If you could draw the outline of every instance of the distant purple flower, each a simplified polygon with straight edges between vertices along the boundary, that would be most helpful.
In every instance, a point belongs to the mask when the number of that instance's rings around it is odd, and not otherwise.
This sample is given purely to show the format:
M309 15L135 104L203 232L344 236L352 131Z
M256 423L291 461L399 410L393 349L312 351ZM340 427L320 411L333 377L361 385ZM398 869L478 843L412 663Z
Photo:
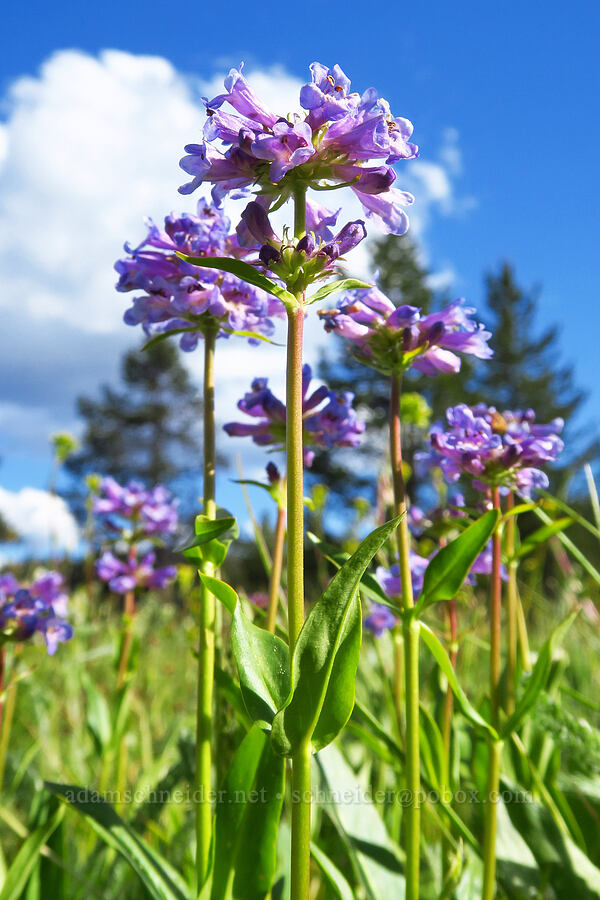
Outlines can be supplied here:
M170 491L160 484L148 489L140 482L131 479L126 485L120 485L112 476L106 476L101 481L98 495L93 500L93 510L96 515L106 517L116 529L124 522L128 523L134 531L144 535L155 536L171 534L176 531L178 523L177 503Z
M470 583L474 582L473 575L491 575L492 571L492 564L493 558L491 541L478 556L470 569L469 579ZM504 564L501 564L501 579L508 582L508 573Z
M312 80L300 89L300 104L304 111L288 116L278 115L270 110L251 89L240 69L231 69L225 81L225 92L212 99L206 99L207 116L202 143L187 145L180 165L193 179L179 190L189 194L203 183L211 183L213 201L219 204L227 194L238 198L254 187L270 204L289 197L297 183L304 183L307 187L350 186L369 215L378 218L387 230L400 234L408 229L408 220L402 208L412 202L412 196L391 187L396 176L392 164L418 156L417 146L411 143L412 125L407 119L392 116L388 103L371 87L361 95L350 91L350 81L337 64L331 69L314 62L311 67ZM232 111L223 108L227 103Z
M156 554L152 551L145 554L142 558L138 559L136 551L131 552L127 561L120 560L111 551L105 551L96 564L96 570L99 578L103 581L108 582L110 589L117 593L124 594L137 588L154 588L163 589L176 575L176 569L173 565L155 569Z
M498 486L504 489L512 489L524 497L530 497L534 489L548 487L548 477L540 467L557 459L564 446L559 436L564 424L560 418L547 425L535 425L535 414L532 410L500 413L494 408L482 404L472 407L461 404L447 410L448 431L437 427L430 433L432 452L420 456L420 467L427 463L440 466L447 481L454 482L463 474L471 477L476 488L485 489L489 486Z
M304 364L302 384L304 439L304 464L309 468L314 458L312 447L329 448L336 446L358 446L365 424L358 420L352 407L353 393L336 394L323 385L309 395L309 387L312 376L310 366ZM280 449L285 445L286 423L286 407L268 388L267 379L257 378L252 382L251 389L238 403L238 409L259 421L255 423L227 423L223 429L231 436L239 437L250 436L259 446L274 446Z
M390 608L384 604L373 602L370 605L369 613L365 618L365 628L377 637L381 637L385 631L391 630L397 622L396 617Z
M63 618L67 611L67 596L64 591L62 575L55 572L46 572L27 587L21 587L12 575L0 575L0 626L6 639L20 642L30 639L37 633L41 633L44 637L49 655L53 655L56 651L58 643L69 640L73 635L73 629Z
M200 268L182 260L177 256L178 252L197 257L224 256L243 257L247 251L241 248L237 236L229 233L230 222L221 209L200 199L196 214L167 215L162 230L150 220L146 222L148 233L140 245L134 248L125 244L127 256L117 261L115 268L119 275L116 289L123 292L142 291L124 315L125 324L142 325L148 336L166 333L179 333L181 348L189 352L196 347L207 326L220 328L218 336L227 337L230 330L271 334L274 328L272 318L284 315L283 307L277 299L229 274L214 269Z
M456 301L441 311L423 315L419 308L406 305L396 307L378 288L372 288L366 291L355 291L340 300L336 309L319 311L319 315L324 321L326 330L336 332L352 342L354 354L361 362L387 374L413 368L429 376L460 371L461 362L459 353L473 355L482 359L489 359L493 353L487 342L492 334L470 318L476 311L472 308L463 306L463 300Z

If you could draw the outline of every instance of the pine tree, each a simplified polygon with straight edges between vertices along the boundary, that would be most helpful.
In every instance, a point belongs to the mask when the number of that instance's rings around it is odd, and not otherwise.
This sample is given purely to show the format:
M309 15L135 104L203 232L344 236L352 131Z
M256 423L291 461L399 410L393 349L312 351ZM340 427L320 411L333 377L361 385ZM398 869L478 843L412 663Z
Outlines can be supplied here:
M121 385L116 388L106 385L101 386L99 400L81 396L77 402L78 411L85 423L80 451L67 460L66 469L80 480L89 473L111 474L118 480L137 478L149 484L170 483L184 475L199 474L201 455L201 436L200 423L202 406L197 389L180 360L177 348L164 340L142 352L136 349L125 354L121 363Z

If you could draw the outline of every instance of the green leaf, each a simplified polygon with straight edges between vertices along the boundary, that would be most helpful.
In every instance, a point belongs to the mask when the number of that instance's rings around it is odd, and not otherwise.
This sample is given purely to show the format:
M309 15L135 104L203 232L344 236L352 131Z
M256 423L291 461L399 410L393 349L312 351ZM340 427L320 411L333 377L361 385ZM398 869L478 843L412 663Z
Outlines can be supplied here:
M544 807L528 799L525 793L503 778L501 785L504 802L512 823L530 849L540 870L544 873L546 883L550 884L556 900L600 900L600 871L577 846L573 840L559 828L548 810Z
M215 519L202 515L197 515L195 522L195 536L180 547L176 548L175 552L184 552L191 549L205 544L222 535L233 528L236 524L236 519L231 516L227 516Z
M193 257L177 252L176 255L185 261L196 266L215 269L231 273L243 281L261 289L281 300L284 305L296 305L296 297L274 281L263 274L250 264L236 259L225 257Z
M178 873L155 851L130 829L109 804L96 792L78 786L45 782L45 787L52 793L84 815L93 829L106 844L119 852L139 876L153 900L190 900L190 890ZM4 899L0 894L0 900Z
M197 326L191 326L189 327L185 327L174 329L155 335L144 344L141 349L144 351L157 344L168 339L173 336L191 332L197 332L201 331L201 328Z
M311 842L311 856L319 867L328 884L329 884L338 900L355 900L352 890L345 877L326 854L313 842Z
M527 680L525 690L518 700L514 711L505 724L502 732L503 736L507 736L517 729L536 702L541 692L545 687L550 673L554 651L566 635L578 613L577 609L572 613L556 627L541 649L535 664Z
M277 751L285 755L292 755L303 743L312 742L313 749L318 750L330 743L347 722L354 704L355 681L361 642L361 608L357 589L364 572L377 552L399 524L400 519L396 518L373 531L360 545L352 557L343 564L311 611L298 638L292 661L292 687L285 704L274 719L272 735Z
M347 291L357 289L369 289L374 286L365 282L352 278L348 278L335 281L331 281L322 287L313 295L306 300L306 306L322 300L331 295L338 292Z
M376 578L368 572L365 572L360 581L359 589L369 598L381 604L388 606L396 612L398 612L398 606L385 593ZM338 569L350 558L350 554L339 550L332 545L319 539L315 534L309 531L307 535L308 540L316 546L327 560Z
M451 600L456 596L477 557L487 544L498 523L499 515L498 510L490 510L469 526L456 538L444 547L434 556L425 570L422 591L415 609L414 615L418 617L422 611L435 602Z
M275 754L266 735L255 725L246 736L237 751L220 790L215 821L215 848L211 900L261 900L269 894L276 869L277 834L284 794L285 760Z
M582 566L594 580L600 586L600 571L590 562L586 556L571 540L568 536L560 531L557 536L559 540L563 545ZM535 515L545 523L550 524L553 520L542 509L534 509ZM572 516L580 524L587 521L581 517L578 517Z
M366 796L365 785L360 783L336 745L331 745L316 757L317 764L322 774L328 790L323 792L323 809L335 824L369 900L384 900L405 897L405 882L402 873L402 863L395 843L391 838L375 806ZM349 796L353 798L352 802L343 801Z
M570 517L562 517L542 526L527 537L515 554L515 558L519 559L532 552L535 548L544 543L551 537L563 531L575 521Z
M38 861L41 850L49 838L59 825L64 813L64 808L59 806L50 817L31 832L25 840L7 871L0 895L0 900L20 900L26 884Z
M464 716L475 726L480 730L484 732L494 740L498 740L498 733L479 713L472 705L458 682L454 668L444 648L434 633L424 622L420 621L419 626L422 638L443 673L446 677L460 709Z
M247 330L236 330L228 328L222 328L222 331L232 335L252 339L256 339L270 344L276 346L284 346L284 345L276 342L264 335L260 333Z
M290 683L289 668L289 653L287 645L279 638L249 621L244 614L238 595L228 584L215 578L199 573L204 586L228 609L232 617L231 642L232 650L238 670L241 690L248 713L254 721L270 723L287 698Z

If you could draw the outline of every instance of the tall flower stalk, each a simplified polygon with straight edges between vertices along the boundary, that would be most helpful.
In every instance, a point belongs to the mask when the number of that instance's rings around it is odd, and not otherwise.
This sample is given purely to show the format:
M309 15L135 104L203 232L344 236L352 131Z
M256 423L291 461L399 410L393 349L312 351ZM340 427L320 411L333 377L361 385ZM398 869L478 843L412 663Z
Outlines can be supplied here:
M405 841L406 857L406 900L416 900L419 894L420 848L420 755L419 730L419 626L410 613L414 606L412 579L410 561L410 535L408 527L405 483L402 468L402 452L400 406L402 376L400 372L394 372L391 378L390 401L390 449L394 502L394 514L401 517L397 531L398 559L402 591L403 613L402 626L404 654L406 786L410 802L406 808Z
M212 805L211 798L212 776L213 706L215 643L215 619L216 615L214 595L202 585L199 624L196 724L196 757L195 784L197 800L195 809L196 821L196 867L198 892L202 886L208 873L212 833ZM216 469L215 426L215 373L214 369L215 345L218 329L211 322L204 330L203 430L203 513L209 519L216 519L215 485ZM214 564L205 558L202 563L202 572L209 576L214 576Z
M286 457L288 528L287 549L287 583L290 657L292 657L304 620L304 521L302 360L303 356L304 292L297 292L297 306L288 308L286 383ZM302 744L292 759L291 896L291 900L306 900L309 895L310 865L311 779L311 746ZM306 228L306 191L297 189L294 194L294 234L297 241L304 236Z
M489 680L491 717L491 723L498 731L500 708L501 647L502 581L501 576L502 554L502 540L499 524L492 538L492 569L490 587L490 663ZM485 803L485 825L483 854L484 874L482 900L493 900L496 889L496 863L497 801L500 773L500 764L502 745L501 741L490 738L488 742L489 751ZM494 486L491 490L493 507L500 512L501 508L499 486Z

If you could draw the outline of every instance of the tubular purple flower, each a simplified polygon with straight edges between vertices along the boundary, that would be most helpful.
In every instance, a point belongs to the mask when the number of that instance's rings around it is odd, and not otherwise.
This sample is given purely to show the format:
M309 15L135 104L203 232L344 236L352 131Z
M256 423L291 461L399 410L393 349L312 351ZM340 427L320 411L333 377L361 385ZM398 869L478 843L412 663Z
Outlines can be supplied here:
M127 561L120 560L111 551L105 551L96 563L96 570L99 578L108 583L110 589L116 593L124 594L139 588L152 588L163 589L176 576L177 570L173 565L155 569L156 554L151 550L138 560L137 549L134 549Z
M298 186L318 188L343 187L350 184L369 215L379 218L388 231L400 234L408 229L408 218L402 208L412 202L412 196L391 187L397 175L390 166L400 161L415 158L419 149L410 141L413 125L405 118L392 116L388 103L371 87L361 95L350 91L350 81L337 65L330 69L319 63L311 64L312 80L300 90L300 104L304 111L289 116L275 115L254 93L239 69L232 69L225 81L225 92L206 102L208 118L204 130L204 143L188 144L180 165L193 179L179 190L189 194L205 181L213 185L213 200L220 203L226 194L238 196L253 188L272 203L286 200ZM233 111L224 111L220 108L227 102ZM221 142L224 151L215 148L213 142Z
M366 291L355 291L340 300L336 309L319 311L319 315L324 321L326 330L336 332L352 341L354 354L362 362L387 374L413 368L428 376L459 371L461 363L459 352L485 359L490 357L493 352L487 343L492 334L470 318L476 310L462 306L462 301L457 301L445 309L428 315L422 315L420 309L406 305L396 307L377 287Z
M0 628L2 628L4 640L22 642L33 638L36 633L40 633L44 638L48 654L53 656L59 643L69 640L73 635L73 629L65 620L68 599L64 587L62 575L55 572L46 572L27 587L21 587L12 575L0 575Z
M352 405L354 395L350 393L336 394L323 385L311 393L309 391L312 374L310 366L304 364L302 386L304 437L304 465L310 467L314 457L314 448L327 448L358 445L365 426L357 417ZM267 379L261 378L253 380L250 391L236 404L242 412L259 420L256 424L235 422L224 424L224 429L230 437L251 437L255 443L261 446L271 446L282 450L285 444L286 424L286 406L269 390Z
M93 500L92 507L95 514L102 517L107 517L110 524L117 531L124 525L131 528L134 533L149 536L158 536L175 533L178 525L177 501L163 485L157 485L147 490L142 483L131 479L124 487L109 475L101 480L98 494Z
M528 499L534 490L549 487L547 474L538 467L557 459L563 448L563 441L551 428L562 430L562 420L557 420L549 426L534 425L535 415L530 409L525 415L521 411L500 413L494 408L479 403L475 408L460 404L447 411L448 430L435 429L430 436L433 451L428 460L421 458L420 463L439 465L446 479L452 482L464 474L471 477L476 488L486 490L491 486L515 491Z
M267 335L275 330L272 318L284 315L283 306L277 299L229 274L209 269L199 269L175 256L176 251L197 256L230 256L240 258L248 253L241 245L247 233L251 245L255 242L245 221L241 237L229 233L229 221L221 209L201 199L195 214L167 215L162 232L150 219L147 223L148 233L144 242L133 250L126 245L129 255L114 266L120 275L117 289L123 291L142 290L146 295L136 297L123 318L128 325L142 325L149 336L181 332L180 345L186 351L194 350L205 327L219 327L219 337L227 337L230 331L253 331ZM256 201L247 209L246 218L254 229L261 229L274 236L261 201Z

